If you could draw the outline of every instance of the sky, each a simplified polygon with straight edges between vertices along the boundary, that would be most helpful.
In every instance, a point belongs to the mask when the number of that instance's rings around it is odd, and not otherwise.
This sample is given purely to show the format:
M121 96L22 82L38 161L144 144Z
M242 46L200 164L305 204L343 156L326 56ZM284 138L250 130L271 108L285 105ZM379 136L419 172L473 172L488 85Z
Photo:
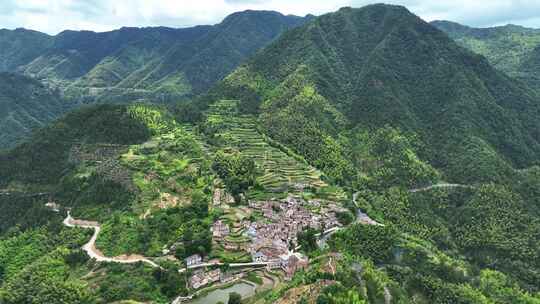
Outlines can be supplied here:
M166 0L0 0L0 28L12 29L22 27L52 34L56 34L66 29L80 30L106 31L126 26L142 27L152 26L187 27L197 25L218 23L226 16L231 13L248 9L265 10L275 10L283 13L303 16L307 14L319 15L336 10L343 6L361 7L368 4L382 2L365 0ZM476 27L487 27L511 23L531 27L540 28L540 0L388 0L384 3L404 5L411 11L428 21L437 20L449 20Z

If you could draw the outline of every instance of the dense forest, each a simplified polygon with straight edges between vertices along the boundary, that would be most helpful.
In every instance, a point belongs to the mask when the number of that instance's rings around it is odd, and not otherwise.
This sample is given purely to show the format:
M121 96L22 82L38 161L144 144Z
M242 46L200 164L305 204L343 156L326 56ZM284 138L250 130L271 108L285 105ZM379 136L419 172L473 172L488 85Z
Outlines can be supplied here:
M3 72L0 75L0 128L2 132L0 135L0 149L5 149L14 146L28 137L33 131L46 125L59 117L59 116L73 108L75 104L62 100L58 93L51 90L38 81L24 76Z
M510 25L488 28L474 28L448 21L435 21L430 23L446 33L459 44L473 51L486 57L493 66L511 76L528 84L534 89L540 89L540 30L514 25Z

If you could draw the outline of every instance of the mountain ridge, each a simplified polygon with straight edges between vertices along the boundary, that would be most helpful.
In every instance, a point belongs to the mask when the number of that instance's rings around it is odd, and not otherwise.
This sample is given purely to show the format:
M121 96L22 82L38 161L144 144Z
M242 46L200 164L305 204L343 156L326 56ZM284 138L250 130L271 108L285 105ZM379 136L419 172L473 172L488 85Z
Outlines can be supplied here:
M259 105L279 101L286 107L287 99L298 94L297 87L283 84L297 74L304 87L311 87L331 105L344 114L352 125L367 128L379 128L387 124L418 133L428 148L423 153L438 167L454 166L451 156L443 156L442 151L452 151L462 146L459 134L467 134L481 139L504 155L505 159L519 167L532 165L537 162L539 125L534 122L539 109L538 96L532 91L492 68L483 57L459 46L444 33L412 14L403 6L372 5L359 9L344 8L335 13L324 15L305 25L289 31L226 78L215 90L215 96L244 99L244 108L259 111ZM278 115L272 108L265 106L261 111L270 110L266 116ZM284 140L288 131L282 130L279 136ZM264 126L272 130L272 123ZM291 138L287 143L295 145ZM288 87L290 92L283 93ZM331 133L330 127L325 132Z
M54 36L44 36L48 44L16 62L4 65L6 70L20 72L39 79L51 86L60 88L69 99L77 98L81 101L88 102L103 99L107 101L124 101L143 98L151 101L153 95L171 96L169 100L200 93L235 67L244 59L269 42L286 29L299 25L311 17L286 16L278 12L248 10L227 16L222 22L215 25L187 27L189 28L147 27L139 28L127 27L105 32L81 31L66 30ZM192 62L181 64L174 59L167 56L181 56ZM34 31L20 30L4 31L5 35L14 35L19 32L38 33ZM116 81L117 76L130 79L120 84ZM10 49L10 45L0 40L0 45L4 49ZM24 46L15 45L11 48L17 51ZM214 60L213 65L207 65L203 62ZM29 42L23 48L32 49ZM214 39L210 37L220 37L221 41ZM259 20L266 20L262 24Z

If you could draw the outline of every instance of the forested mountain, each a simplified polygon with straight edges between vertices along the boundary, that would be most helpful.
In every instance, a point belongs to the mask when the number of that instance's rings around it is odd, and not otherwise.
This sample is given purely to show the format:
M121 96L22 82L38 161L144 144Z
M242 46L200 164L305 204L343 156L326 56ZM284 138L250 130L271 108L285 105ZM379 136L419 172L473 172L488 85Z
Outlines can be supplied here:
M299 19L272 13L249 12L234 14L215 27L199 27L205 38L184 49L188 42L175 42L142 81L148 85L182 70L184 79L202 84L200 88L190 84L192 94L218 81L208 92L171 106L143 103L85 105L33 133L30 139L0 154L0 303L177 303L183 301L243 301L248 304L293 303L327 304L434 303L493 304L540 303L540 166L540 97L528 86L493 67L483 56L471 52L403 7L378 4L356 9L347 8L309 20L287 31L258 52L255 47L277 35L276 28L293 27ZM122 82L136 78L161 46L142 40L118 51L128 57L97 69L89 64L90 71L68 84L71 95L75 87L108 83L110 66L126 73ZM231 64L246 52L255 54L221 81L213 80L200 71L226 74L226 66L205 65L208 57ZM148 57L137 71L129 72L137 63L139 49L146 49ZM85 61L92 56L75 54L64 71L76 71L71 63ZM166 82L167 87L186 93L179 81ZM101 50L87 46L81 49L97 55ZM244 28L255 21L260 30ZM283 17L293 23L283 26Z
M538 163L540 148L539 98L534 92L495 69L482 57L459 46L445 34L399 6L373 5L362 9L345 8L335 13L322 16L303 26L289 31L230 75L214 89L210 95L243 99L245 109L260 113L264 128L272 137L295 147L296 151L314 161L328 164L332 153L347 155L345 144L340 144L329 139L321 146L322 139L346 130L357 129L371 130L389 125L417 134L422 142L421 154L438 168L443 168L447 178L454 180L470 179L467 170L471 169L489 179L501 173L480 172L483 162L507 163L517 167L525 167ZM470 160L464 164L463 158Z
M63 101L57 93L53 92L38 81L24 76L8 73L0 72L0 128L2 131L0 134L0 148L4 148L13 146L19 141L24 139L35 129L41 128L54 120L62 114L73 108L73 104Z
M534 89L540 89L540 29L532 29L514 25L510 25L488 28L474 28L448 21L434 21L430 23L446 33L459 44L473 51L486 57L492 65L511 76L521 80L529 84Z
M46 34L35 31L23 29L10 30L2 29L0 31L0 72L13 71L18 67L27 63L39 56L49 48L50 48L53 42L53 38Z
M65 31L55 36L49 36L36 32L21 29L13 31L3 30L0 34L0 42L2 70L20 72L36 78L53 87L61 90L67 98L88 102L97 101L121 101L130 102L137 99L145 99L151 101L173 100L202 92L231 71L247 57L276 38L282 32L303 23L307 18L287 16L271 11L246 11L233 14L218 25L176 29L162 27L148 28L124 28L109 32L98 33L87 31Z

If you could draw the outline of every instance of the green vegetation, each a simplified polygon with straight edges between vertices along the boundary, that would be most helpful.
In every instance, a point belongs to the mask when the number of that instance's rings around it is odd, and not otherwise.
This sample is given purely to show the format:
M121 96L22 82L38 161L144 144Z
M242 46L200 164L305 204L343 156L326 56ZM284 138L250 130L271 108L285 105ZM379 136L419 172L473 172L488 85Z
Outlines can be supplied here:
M285 146L260 133L257 129L255 117L251 115L240 114L237 102L233 100L221 100L211 106L202 125L202 130L209 144L224 151L235 150L245 157L254 160L257 170L256 187L247 193L248 198L264 199L266 197L274 197L287 192L292 193L312 190L317 195L329 199L341 200L344 196L341 190L329 187L327 183L323 181L324 178L318 170L306 164L304 159Z
M45 206L46 200L42 197L28 196L21 193L7 196L0 195L0 208L2 211L0 215L0 236L5 234L14 233L18 231L25 231L28 229L39 227L46 224L50 221L60 221L62 217L52 214Z
M247 276L247 280L248 280L258 285L262 285L263 283L263 279L256 274L258 273L253 272L249 272Z
M155 256L160 254L163 247L177 244L175 254L180 260L195 253L204 254L211 251L211 240L210 227L211 223L208 219L207 201L193 201L191 205L182 208L176 207L153 213L152 217L145 220L141 220L130 214L114 213L111 219L103 224L102 232L96 246L109 256L134 253L140 253L149 256Z
M86 303L91 303L91 294L87 284L81 280L70 275L79 264L86 262L87 258L84 254L79 254L78 249L89 236L81 230L62 228L58 219L51 219L50 225L28 230L17 234L7 235L0 238L0 303L25 303L29 301L34 301L46 303L67 303L71 302Z
M46 83L63 91L68 99L87 103L96 101L115 102L130 102L143 99L150 101L164 102L203 92L220 79L224 77L246 58L269 43L282 32L305 22L306 18L282 15L276 12L259 11L247 11L230 15L221 23L214 26L201 26L179 29L161 27L145 28L124 28L108 32L98 33L87 31L65 31L55 36L50 36L37 32L26 30L1 30L0 35L0 71L21 71L26 74L42 79Z
M55 93L49 92L40 82L21 76L0 74L0 100L2 104L0 119L0 148L14 147L16 143L29 137L32 130L43 126L70 110L87 103L130 103L141 100L160 103L175 102L205 91L229 73L248 57L269 43L285 30L302 24L308 19L294 16L285 16L275 12L259 11L247 11L231 15L218 25L177 29L161 27L145 28L124 28L108 32L98 33L87 31L65 31L55 36L50 36L39 32L22 29L0 31L0 72L18 72L36 78L53 89ZM56 92L61 92L64 98L60 98Z
M263 199L267 197L273 197L285 193L297 193L305 190L315 192L316 196L337 200L342 199L344 195L341 190L329 187L327 183L323 181L324 178L318 170L306 164L304 159L285 146L265 136L258 131L256 121L254 116L239 113L239 107L236 101L230 100L221 100L211 106L202 125L202 130L209 144L223 151L238 151L242 157L254 160L257 170L256 187L247 193L248 198Z
M16 68L29 62L43 53L52 45L52 37L46 34L31 30L20 28L19 29L11 30L4 29L0 30L0 71L14 71Z
M98 220L103 225L97 245L104 253L111 256L131 253L161 256L163 248L175 245L175 254L181 259L195 253L204 254L211 251L210 227L213 221L208 211L210 176L210 160L206 160L198 140L188 131L177 125L164 108L137 104L130 106L114 106L104 105L89 107L70 114L50 127L39 131L42 137L8 152L3 157L21 160L14 163L3 161L2 165L16 170L18 174L2 171L5 176L5 184L12 193L0 196L3 211L0 235L0 303L26 303L31 297L40 303L108 303L127 299L164 303L181 294L187 294L185 278L177 272L179 265L164 263L166 270L156 270L144 265L99 265L91 262L80 248L90 237L91 231L60 227L64 214L51 212L45 205L49 196L62 206L74 208L72 214L78 218ZM22 159L52 160L48 163L34 166L24 163ZM23 192L43 189L49 191L43 195L34 195Z
M404 134L397 129L387 126L370 132L360 131L351 132L352 136L347 136L346 142L353 152L353 158L357 167L362 169L362 173L358 178L358 188L363 188L373 190L383 190L393 187L402 187L410 189L420 186L434 184L440 179L440 173L432 167L429 163L422 161L418 155L419 143L415 136L408 134Z
M106 144L125 145L139 143L149 138L152 134L152 130L147 127L145 123L134 118L129 114L128 107L122 106L101 105L94 107L89 107L70 113L60 120L47 127L36 132L27 143L24 143L5 153L0 154L0 185L4 186L15 180L27 183L48 184L57 182L67 169L71 168L73 164L69 161L73 147L82 144Z
M485 56L493 66L513 77L521 80L525 82L535 89L540 89L540 63L539 59L540 49L540 30L513 25L508 25L489 28L474 28L447 21L434 21L431 24L448 34L453 39L459 44L469 49L474 52Z
M38 81L19 75L7 73L0 73L0 128L2 132L0 135L0 149L4 149L13 147L18 143L29 137L33 130L40 128L51 122L74 107L76 104L65 101L56 93L48 89ZM0 41L2 35L0 32Z
M293 195L314 203L305 207L318 213L330 201L346 208L335 216L343 226L328 238L326 248L318 248L318 230L304 229L297 234L300 249L310 257L310 265L285 282L283 273L263 273L277 280L272 289L256 294L252 303L274 303L281 299L302 303L532 303L540 303L540 190L538 101L536 93L491 67L486 60L460 47L441 32L399 6L373 5L360 9L345 8L288 31L204 95L171 107L143 104L90 106L79 110L34 133L30 141L0 154L0 303L110 303L128 301L167 303L179 295L187 295L191 269L180 273L184 258L197 253L207 260L219 258L226 272L232 263L252 261L245 249L225 249L248 244L248 222L262 220L262 213L245 205L249 202L281 199ZM242 58L273 39L278 33L306 20L267 12L245 12L232 15L218 26L176 30L157 28L120 30L102 34L66 32L55 37L50 56L42 55L25 68L49 80L49 84L66 86L65 94L78 97L93 92L89 102L107 95L111 102L128 91L130 102L146 95L160 102L202 91L238 64ZM68 207L75 218L99 221L101 230L95 246L107 257L133 254L147 256L164 268L155 268L143 263L131 265L96 263L80 247L89 240L92 231L61 226ZM230 228L222 243L212 241L211 227L219 219ZM267 283L260 268L248 273L246 279L257 284ZM61 205L58 214L44 207L47 201ZM204 62L217 62L203 72L197 68ZM241 303L240 296L231 296L228 302ZM61 52L60 42L74 52ZM220 61L210 61L219 49ZM261 37L258 25L268 29ZM237 203L227 203L232 193ZM98 43L111 37L114 43ZM52 62L63 63L47 69ZM130 39L119 39L130 32Z
M315 229L311 228L299 232L297 236L298 240L298 245L301 246L301 249L306 252L311 252L317 249L318 247L317 242L317 238L316 234L320 232Z
M256 169L254 161L244 156L238 152L226 153L223 151L218 151L215 156L214 162L212 166L213 169L224 182L228 189L235 198L236 201L239 201L239 195L247 191L251 187L255 185L256 179Z

